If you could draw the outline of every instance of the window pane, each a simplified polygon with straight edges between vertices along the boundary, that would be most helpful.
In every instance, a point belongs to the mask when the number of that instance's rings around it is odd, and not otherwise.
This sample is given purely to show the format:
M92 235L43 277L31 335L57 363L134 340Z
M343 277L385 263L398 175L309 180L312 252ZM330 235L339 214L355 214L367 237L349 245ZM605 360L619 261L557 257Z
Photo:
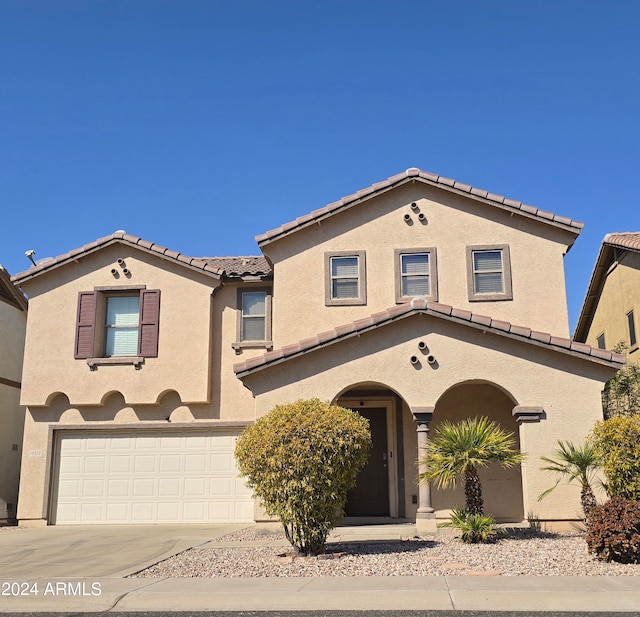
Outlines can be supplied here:
M498 272L496 273L479 273L474 275L475 285L475 293L503 293L502 272Z
M107 298L107 308L106 325L111 326L137 326L139 322L139 295L134 296L112 297Z
M331 273L332 277L359 277L358 257L331 257Z
M473 253L474 261L474 271L502 271L502 251L477 251Z
M332 282L332 299L358 298L358 279L334 279Z
M106 343L105 356L109 357L114 356L137 356L138 350L138 328L112 328L107 328L106 337Z
M597 347L601 349L606 349L605 336L606 335L602 334L601 335L597 337Z
M429 276L408 276L402 278L402 296L429 296L430 294Z
M243 310L243 315L248 316L264 316L266 313L266 292L246 292L242 294Z
M630 311L627 315L629 334L630 346L632 347L636 345L637 341L635 326L634 317L634 312Z
M401 256L402 262L402 274L429 274L429 254L406 254Z
M265 317L244 317L242 324L242 340L247 341L263 341L266 339L265 328Z

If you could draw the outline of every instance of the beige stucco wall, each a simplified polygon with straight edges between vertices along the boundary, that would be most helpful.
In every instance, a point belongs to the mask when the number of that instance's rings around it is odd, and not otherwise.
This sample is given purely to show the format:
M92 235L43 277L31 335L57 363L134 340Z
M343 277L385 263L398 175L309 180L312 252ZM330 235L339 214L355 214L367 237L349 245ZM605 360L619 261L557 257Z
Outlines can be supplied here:
M640 342L640 254L633 252L625 251L619 262L611 269L605 280L599 300L586 339L586 343L597 347L597 337L604 332L607 349L611 349L621 342L629 344L629 335L627 317L629 311L634 310L637 337ZM627 350L629 360L633 362L640 362L640 353L637 345Z
M23 524L46 522L52 466L53 431L60 428L133 429L148 427L231 427L239 432L246 423L255 420L255 409L252 394L234 374L232 364L265 352L263 348L235 350L238 287L265 286L265 283L226 283L222 287L217 280L128 247L116 246L86 257L80 263L60 268L23 286L31 296L23 391L23 402L27 407L21 481L23 488L20 498L18 516ZM159 358L146 358L140 371L131 366L99 366L97 371L90 371L85 360L74 360L73 355L78 292L117 283L110 272L117 258L123 258L133 277L123 283L129 285L144 284L149 289L161 289Z
M354 384L372 382L384 385L400 395L410 408L435 407L434 423L438 422L438 401L453 386L468 383L489 383L502 390L516 405L542 407L546 415L540 422L523 424L517 427L521 446L528 454L528 460L522 467L522 512L546 520L575 519L578 508L575 491L565 487L558 489L553 496L541 502L536 499L550 484L548 477L540 471L540 456L551 456L559 438L581 442L601 416L600 395L604 382L613 375L614 369L548 349L456 324L434 317L415 315L395 323L248 376L244 379L255 393L257 416L265 415L275 404L310 397L332 400ZM420 340L427 341L428 353L435 355L437 363L428 365L417 346ZM412 436L407 438L405 451L406 465L410 465ZM408 359L416 354L423 360L417 369ZM406 467L407 495L411 495L410 468ZM464 398L471 402L475 395L473 389L466 391ZM500 420L508 423L503 404ZM478 402L472 406L476 410L484 404ZM405 416L404 425L410 424Z
M563 261L563 255L573 238L571 234L520 216L421 184L417 183L398 188L328 218L320 223L266 245L264 251L274 264L273 335L275 347L280 347L388 308L395 304L394 249L435 247L437 251L439 302L562 336L569 336ZM513 301L469 302L467 288L466 246L509 244L513 286ZM367 305L362 306L325 306L325 252L366 250ZM409 205L414 201L428 221L422 224ZM411 214L412 224L406 224L404 214Z
M15 385L0 382L0 419L2 426L0 433L0 502L0 520L14 519L16 515L24 418L24 409L20 404L20 389ZM20 383L21 379L26 321L26 313L6 302L0 301L0 378L9 382ZM6 504L13 504L9 510Z

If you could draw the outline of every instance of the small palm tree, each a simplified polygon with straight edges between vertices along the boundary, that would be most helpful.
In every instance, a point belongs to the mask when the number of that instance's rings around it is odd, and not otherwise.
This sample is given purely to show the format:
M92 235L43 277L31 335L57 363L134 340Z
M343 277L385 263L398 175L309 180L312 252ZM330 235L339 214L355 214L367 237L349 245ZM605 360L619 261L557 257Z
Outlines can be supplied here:
M464 509L458 508L452 508L450 520L444 523L439 524L439 527L447 527L456 529L460 531L462 541L466 543L488 543L493 542L505 534L504 530L496 525L495 521L492 516L475 514L474 516Z
M558 448L554 453L554 457L542 457L542 461L549 464L541 469L545 471L556 473L558 478L555 484L540 495L538 500L542 499L554 490L564 478L569 483L576 481L581 485L581 504L586 521L590 512L597 504L591 485L594 479L595 473L599 466L596 454L592 445L588 441L580 446L576 446L571 442L558 441Z
M514 449L516 444L512 433L508 433L501 429L499 425L485 417L476 417L455 424L444 420L435 432L434 437L427 442L426 452L420 463L426 465L426 471L419 475L419 481L424 482L434 481L440 489L455 485L462 475L465 480L465 510L472 515L483 515L483 504L482 489L477 470L495 460L507 469L522 462L526 458L524 454Z

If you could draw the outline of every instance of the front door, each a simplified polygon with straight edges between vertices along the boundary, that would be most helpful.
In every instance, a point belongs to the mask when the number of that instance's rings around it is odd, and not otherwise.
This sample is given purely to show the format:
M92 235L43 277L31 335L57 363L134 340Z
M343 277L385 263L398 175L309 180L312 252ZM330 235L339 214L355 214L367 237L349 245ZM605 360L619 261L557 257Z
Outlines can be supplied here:
M372 448L368 461L358 475L356 487L347 493L346 516L389 516L389 496L387 446L387 431L386 408L359 408L353 410L369 420L372 440Z

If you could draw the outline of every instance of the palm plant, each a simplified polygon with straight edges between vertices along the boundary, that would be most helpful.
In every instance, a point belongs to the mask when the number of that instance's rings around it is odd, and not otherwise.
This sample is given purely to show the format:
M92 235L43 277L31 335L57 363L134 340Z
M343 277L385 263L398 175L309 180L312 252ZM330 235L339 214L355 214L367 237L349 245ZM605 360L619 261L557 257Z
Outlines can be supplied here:
M467 510L459 508L453 508L451 512L451 516L449 521L439 524L439 527L447 527L456 529L460 531L462 541L466 543L486 543L493 542L505 533L503 529L497 526L493 517L488 515L470 514Z
M581 485L581 503L585 519L587 519L591 511L597 504L591 485L599 465L596 453L589 441L580 446L576 446L571 442L558 441L558 448L554 453L554 457L542 457L542 461L549 464L540 469L557 474L558 478L555 484L540 495L538 500L542 499L554 490L564 478L569 483L576 481Z
M460 477L464 475L465 487L465 510L472 515L483 515L482 487L477 470L495 460L507 469L522 462L526 458L524 454L514 449L516 444L513 434L505 431L496 423L485 417L475 417L455 424L444 420L436 430L434 437L428 440L425 455L420 461L427 469L419 475L419 482L435 482L438 488L455 487Z

